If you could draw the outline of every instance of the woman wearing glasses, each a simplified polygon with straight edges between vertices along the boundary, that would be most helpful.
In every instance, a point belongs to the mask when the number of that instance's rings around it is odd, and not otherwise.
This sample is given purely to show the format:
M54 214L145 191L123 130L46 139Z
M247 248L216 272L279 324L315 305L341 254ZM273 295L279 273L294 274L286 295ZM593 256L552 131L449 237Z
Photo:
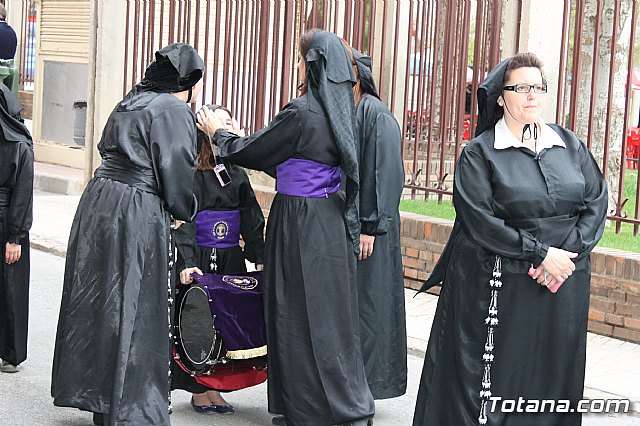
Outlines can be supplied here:
M479 120L475 138L463 151L456 168L453 198L457 219L441 258L423 289L442 282L442 288L427 350L413 424L578 425L581 421L580 413L571 412L582 397L584 378L590 274L589 254L602 235L607 207L607 185L586 146L570 131L559 126L545 124L541 117L542 100L547 90L540 60L532 53L521 53L502 62L492 70L478 90ZM543 405L541 400L554 400Z

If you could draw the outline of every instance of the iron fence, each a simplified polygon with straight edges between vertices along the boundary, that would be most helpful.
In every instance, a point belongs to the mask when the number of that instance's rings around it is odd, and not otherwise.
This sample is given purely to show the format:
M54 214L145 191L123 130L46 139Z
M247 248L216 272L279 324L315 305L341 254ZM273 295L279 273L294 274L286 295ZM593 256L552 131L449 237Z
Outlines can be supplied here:
M406 189L411 197L442 199L451 195L455 161L464 145L474 133L477 107L475 94L487 71L500 60L503 0L448 1L424 0L302 0L298 1L200 0L127 0L127 18L123 93L139 80L157 48L172 42L181 41L192 44L201 54L207 65L201 104L213 102L228 106L248 131L260 129L295 95L298 82L296 69L298 37L309 28L321 28L334 32L373 57L374 69L382 99L387 103L401 125L404 133L403 150L407 175ZM631 125L630 117L639 117L640 96L636 103L633 69L638 0L613 0L614 10L605 10L605 0L565 0L559 64L548 64L548 69L557 70L559 83L556 121L574 130L593 151L613 190L611 219L616 221L618 231L622 222L634 223L633 234L638 232L638 181L635 190L635 209L632 215L625 212L624 184L629 175L626 166L637 167L638 152L634 147L640 144L640 130ZM616 83L622 74L626 80L626 90ZM519 24L515 39L521 38ZM588 40L597 40L590 49ZM640 92L639 72L636 91Z

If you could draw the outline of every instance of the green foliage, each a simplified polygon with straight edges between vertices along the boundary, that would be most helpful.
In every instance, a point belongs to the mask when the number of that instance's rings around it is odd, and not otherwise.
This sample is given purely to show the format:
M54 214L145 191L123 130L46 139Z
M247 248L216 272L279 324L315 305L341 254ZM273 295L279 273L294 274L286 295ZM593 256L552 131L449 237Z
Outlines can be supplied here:
M615 230L616 226L614 222L608 221L604 234L598 245L598 246L640 253L640 229L638 237L633 235L633 224L622 223L620 233L616 235ZM400 204L400 210L443 219L455 220L455 211L451 201L444 201L440 204L434 200L422 201L424 200L402 200ZM634 170L626 170L625 175L624 195L628 200L624 209L630 218L634 216L636 202L635 197L638 171Z
M455 211L451 202L452 201L442 201L442 204L438 204L438 202L433 200L426 201L420 200L402 200L400 203L400 210L403 211L415 213L428 216L451 220L455 219Z

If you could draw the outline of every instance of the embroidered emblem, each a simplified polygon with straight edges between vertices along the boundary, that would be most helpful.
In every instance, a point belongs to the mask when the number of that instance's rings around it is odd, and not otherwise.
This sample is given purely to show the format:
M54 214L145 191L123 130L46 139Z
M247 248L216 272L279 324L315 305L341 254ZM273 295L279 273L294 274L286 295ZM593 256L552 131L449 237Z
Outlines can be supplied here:
M252 290L256 288L258 284L258 280L256 278L245 276L239 276L225 275L221 278L224 282L242 290Z
M218 239L222 239L226 238L229 232L229 227L227 222L224 221L220 221L215 223L212 229L212 232L214 236Z

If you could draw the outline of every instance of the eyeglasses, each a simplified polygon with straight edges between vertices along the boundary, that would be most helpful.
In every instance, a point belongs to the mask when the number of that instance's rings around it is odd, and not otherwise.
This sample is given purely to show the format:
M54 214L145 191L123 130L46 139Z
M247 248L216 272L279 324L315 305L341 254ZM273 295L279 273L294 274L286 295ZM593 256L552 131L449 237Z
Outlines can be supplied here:
M518 93L530 93L532 88L535 93L540 94L547 93L547 83L540 84L536 84L532 85L521 83L523 84L508 85L503 87L503 90L508 91L512 91Z

